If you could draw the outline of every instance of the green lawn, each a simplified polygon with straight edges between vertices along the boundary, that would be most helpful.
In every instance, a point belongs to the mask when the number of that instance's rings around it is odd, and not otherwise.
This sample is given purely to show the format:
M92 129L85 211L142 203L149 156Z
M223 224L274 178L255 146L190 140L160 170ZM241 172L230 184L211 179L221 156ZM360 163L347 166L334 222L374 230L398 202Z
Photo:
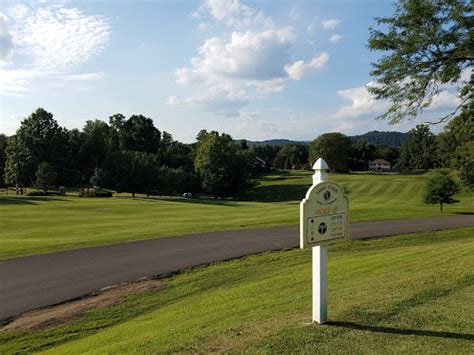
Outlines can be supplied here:
M92 199L73 197L28 197L0 196L0 259L4 259L91 246L209 231L291 225L298 224L299 204L311 182L311 172L302 171L269 175L262 177L259 184L242 196L240 201L196 200L177 198L125 198ZM441 214L437 206L422 204L421 193L427 176L372 175L364 174L332 175L333 180L342 184L349 193L350 219L354 221L422 217L474 212L474 194L463 193L458 196L462 203L445 206L445 212Z
M267 253L193 269L164 280L166 289L157 293L129 296L124 304L105 309L91 311L74 324L48 331L27 333L0 332L0 353L30 352L49 349L53 353L147 353L182 352L205 353L214 351L237 353L437 353L474 353L474 228L468 228L359 241L345 241L329 246L329 324L323 326L311 325L311 254L309 250L295 250Z

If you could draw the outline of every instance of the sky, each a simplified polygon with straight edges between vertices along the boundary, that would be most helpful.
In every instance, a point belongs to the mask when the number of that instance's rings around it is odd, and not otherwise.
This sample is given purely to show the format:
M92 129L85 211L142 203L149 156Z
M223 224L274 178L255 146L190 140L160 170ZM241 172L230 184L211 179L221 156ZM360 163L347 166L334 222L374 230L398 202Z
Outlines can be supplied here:
M123 0L107 1L30 0L21 2L2 0L0 4L0 133L13 135L23 119L37 108L42 107L51 112L61 125L69 128L82 128L87 120L99 119L108 121L108 117L118 112L125 115L142 114L153 119L157 127L183 142L192 142L200 129L206 129L229 133L236 139L262 140L280 138L310 141L322 133L338 131L349 135L360 134L372 130L407 131L429 117L438 117L458 104L455 88L447 87L435 101L433 106L414 121L392 126L373 118L389 107L387 102L373 100L365 87L375 79L370 76L371 62L375 62L381 54L367 50L368 28L375 25L374 17L390 16L394 9L393 2L384 0L284 1L207 0L197 1L172 0L140 1Z

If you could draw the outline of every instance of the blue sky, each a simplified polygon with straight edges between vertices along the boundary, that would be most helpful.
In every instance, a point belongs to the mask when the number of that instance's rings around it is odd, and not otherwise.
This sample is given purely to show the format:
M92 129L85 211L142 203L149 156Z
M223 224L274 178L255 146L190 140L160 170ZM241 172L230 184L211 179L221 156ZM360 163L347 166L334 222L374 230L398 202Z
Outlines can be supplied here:
M201 128L228 132L235 137L256 140L279 138L310 140L324 132L339 131L348 134L359 134L373 129L407 131L422 119L438 116L459 102L454 91L447 88L428 111L417 121L394 126L373 119L387 107L387 102L375 102L364 87L374 79L369 76L370 64L380 54L369 52L366 46L369 26L374 24L373 17L390 15L393 11L392 1L259 1L215 0L191 1L15 1L3 0L0 7L0 133L13 134L23 118L40 106L52 112L61 125L71 128L81 128L88 119L103 119L120 112L127 116L140 113L152 118L159 129L168 131L178 140L191 143Z

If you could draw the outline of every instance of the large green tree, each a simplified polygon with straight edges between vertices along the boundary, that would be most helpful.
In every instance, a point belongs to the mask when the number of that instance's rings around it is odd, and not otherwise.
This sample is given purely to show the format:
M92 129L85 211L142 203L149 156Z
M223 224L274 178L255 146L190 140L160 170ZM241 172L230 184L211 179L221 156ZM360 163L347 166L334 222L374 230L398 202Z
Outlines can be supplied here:
M249 157L246 152L241 150L238 144L234 142L231 136L224 133L220 135L216 131L209 132L201 131L198 135L198 146L195 159L195 168L198 175L201 179L205 191L217 197L226 197L235 194L243 189L249 182L251 171Z
M377 150L375 144L370 143L365 139L363 138L356 141L353 145L353 149L350 160L351 170L367 170L369 161L380 157L376 156Z
M22 122L13 139L9 139L8 144L5 176L7 183L14 184L18 180L24 184L33 184L36 179L35 174L39 164L45 162L53 166L58 171L58 183L64 183L67 175L63 169L69 164L68 159L68 138L67 131L58 124L53 115L42 108L39 108Z
M442 166L458 170L465 185L472 189L474 188L474 101L471 101L469 104L464 106L461 113L450 121L445 127L443 132L438 137L438 154Z
M135 193L144 193L148 194L153 190L159 189L159 157L155 154L149 154L144 152L132 151L117 151L109 154L105 163L105 171L104 182L107 187L113 188L120 192L131 192L134 198Z
M383 53L382 57L373 65L372 75L376 78L376 84L368 87L376 99L388 99L391 103L389 109L379 117L395 123L407 118L414 119L422 109L430 105L434 97L440 92L442 85L457 83L464 69L472 68L474 57L474 8L472 0L401 0L397 5L393 17L375 18L379 28L370 28L369 49ZM460 93L463 98L462 104L472 100L473 90L473 77L471 73L470 79L463 84ZM441 119L439 121L449 120L456 113L457 109Z
M323 134L310 143L309 148L309 158L312 164L319 158L323 158L327 163L332 172L347 172L349 169L349 159L352 153L352 142L345 134L334 132L336 133L329 133Z
M154 125L153 120L142 115L132 115L128 120L118 123L117 115L113 116L117 122L113 123L119 125L120 139L120 148L123 150L139 151L154 154L158 153L160 147L161 133Z
M308 151L306 146L300 145L296 145L288 144L281 147L276 156L274 160L274 166L279 169L297 169L302 167L307 164L308 158Z
M397 170L408 171L434 168L437 164L437 159L436 150L437 152L436 138L427 125L417 125L416 128L411 130L400 150L400 154L396 166Z

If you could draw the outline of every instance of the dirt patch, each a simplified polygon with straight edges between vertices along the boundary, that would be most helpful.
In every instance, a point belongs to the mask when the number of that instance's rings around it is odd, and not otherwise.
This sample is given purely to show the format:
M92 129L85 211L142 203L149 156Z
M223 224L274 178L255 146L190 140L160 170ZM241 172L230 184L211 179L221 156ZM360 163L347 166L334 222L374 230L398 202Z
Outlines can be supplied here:
M60 326L68 324L78 319L90 310L108 307L123 303L127 295L149 292L156 292L165 288L163 282L156 280L146 280L138 282L111 287L102 290L98 292L80 299L54 306L24 313L15 318L1 329L1 331L32 331L53 329Z

